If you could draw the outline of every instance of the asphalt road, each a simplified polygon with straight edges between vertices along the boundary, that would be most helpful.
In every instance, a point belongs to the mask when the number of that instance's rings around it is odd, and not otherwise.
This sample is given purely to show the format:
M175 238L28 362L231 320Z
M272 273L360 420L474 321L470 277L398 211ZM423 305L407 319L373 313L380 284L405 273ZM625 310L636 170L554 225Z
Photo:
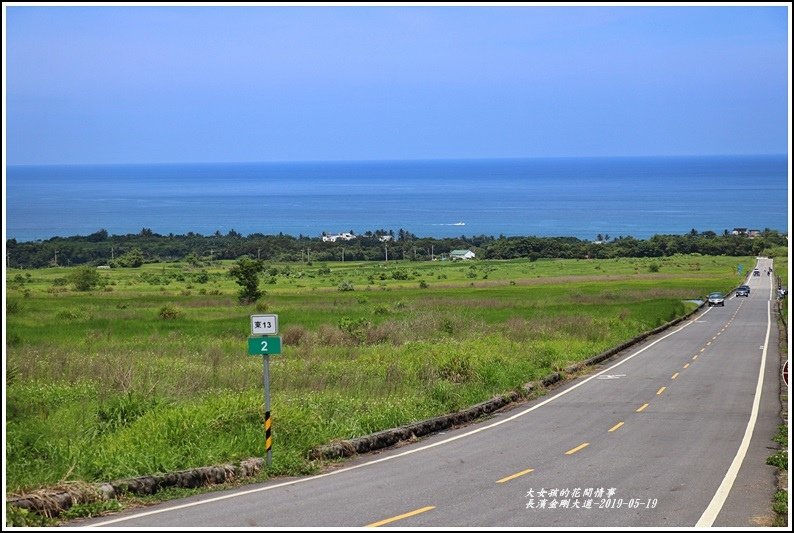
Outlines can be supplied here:
M726 298L724 307L705 308L694 317L628 350L588 377L577 379L543 397L502 413L486 421L402 447L356 459L335 470L318 476L277 480L220 493L206 494L118 515L84 521L81 525L125 527L354 527L371 525L409 527L642 527L747 526L770 525L775 469L763 463L775 445L770 439L779 423L777 330L770 309L775 297L770 277L764 274L770 260L760 259L761 277L749 277L750 298Z

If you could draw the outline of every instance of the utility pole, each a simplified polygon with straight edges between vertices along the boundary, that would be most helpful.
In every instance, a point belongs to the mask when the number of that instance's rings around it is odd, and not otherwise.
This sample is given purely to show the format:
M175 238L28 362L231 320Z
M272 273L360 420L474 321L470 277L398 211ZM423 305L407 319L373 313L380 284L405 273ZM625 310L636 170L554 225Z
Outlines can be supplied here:
M114 246L111 246L111 259L114 260Z
M260 260L260 252L261 248L257 248L257 260Z
M388 262L388 244L385 244L385 261Z
M433 250L434 252L433 246L431 243L431 261L435 260L434 259Z
M344 254L345 256L345 250L343 246L342 249L342 262L346 261L345 260Z
M57 259L57 252L58 254L57 248L54 253L54 266L56 267L58 266Z

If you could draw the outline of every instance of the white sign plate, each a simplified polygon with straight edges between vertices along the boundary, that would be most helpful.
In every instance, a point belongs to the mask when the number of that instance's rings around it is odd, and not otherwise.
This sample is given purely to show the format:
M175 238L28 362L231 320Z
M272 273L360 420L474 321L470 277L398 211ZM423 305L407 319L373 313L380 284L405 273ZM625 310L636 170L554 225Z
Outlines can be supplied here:
M251 335L278 335L278 315L251 315Z

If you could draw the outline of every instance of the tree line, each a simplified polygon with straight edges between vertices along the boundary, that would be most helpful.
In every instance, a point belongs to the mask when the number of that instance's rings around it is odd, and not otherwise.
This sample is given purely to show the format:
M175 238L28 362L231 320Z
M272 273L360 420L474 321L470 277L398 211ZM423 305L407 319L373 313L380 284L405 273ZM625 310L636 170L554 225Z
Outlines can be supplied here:
M694 253L731 256L758 255L770 248L789 245L787 237L775 230L766 229L755 237L709 231L699 232L694 229L684 235L656 235L646 240L621 236L605 239L600 235L593 241L570 237L496 237L483 235L467 237L443 238L418 237L402 228L397 232L383 230L369 231L346 241L324 242L321 237L254 234L244 236L233 230L225 234L203 235L191 232L183 235L160 235L144 227L138 234L110 235L104 228L87 236L55 237L45 240L18 242L14 239L7 240L7 266L13 268L36 268L77 265L124 267L135 267L147 262L162 262L182 260L197 264L220 259L237 259L244 256L265 261L283 262L408 260L423 261L447 257L452 250L467 249L474 251L478 259L605 258L630 257L658 257Z

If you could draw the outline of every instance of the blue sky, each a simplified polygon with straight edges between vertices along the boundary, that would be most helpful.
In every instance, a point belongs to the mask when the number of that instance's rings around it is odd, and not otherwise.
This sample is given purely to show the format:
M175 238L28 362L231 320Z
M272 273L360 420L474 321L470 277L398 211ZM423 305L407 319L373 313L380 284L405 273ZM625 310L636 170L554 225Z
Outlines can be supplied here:
M788 10L786 6L546 7L535 6L245 7L35 7L5 5L6 162L14 164L125 163L411 159L455 158L787 153L788 142Z

